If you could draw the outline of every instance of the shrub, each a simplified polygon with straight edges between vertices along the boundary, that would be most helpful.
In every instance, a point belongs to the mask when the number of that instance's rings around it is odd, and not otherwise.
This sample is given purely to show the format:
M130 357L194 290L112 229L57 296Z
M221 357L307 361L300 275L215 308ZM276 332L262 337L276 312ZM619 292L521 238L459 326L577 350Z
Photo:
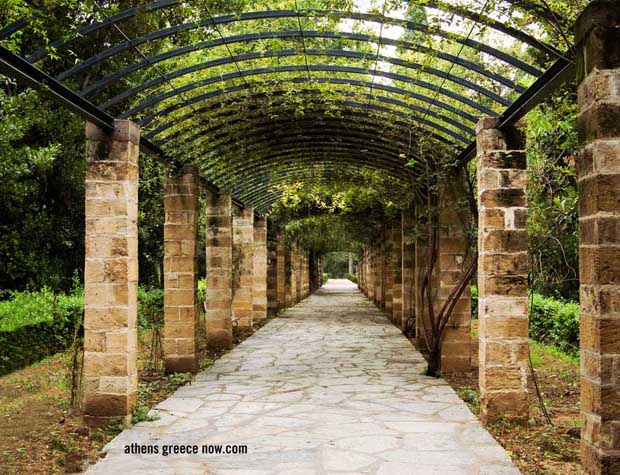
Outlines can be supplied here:
M82 324L83 298L80 292L72 295L54 295L49 289L45 288L39 292L13 292L11 300L0 302L0 376L33 363L45 357L66 349L72 342L76 331Z
M534 293L530 306L529 334L532 339L542 343L552 344L568 354L574 354L578 352L579 342L579 315L580 310L578 302L566 301ZM478 291L476 286L471 286L472 318L477 318L478 308Z
M43 358L64 350L71 345L76 331L81 329L83 312L83 291L76 285L72 294L54 294L48 287L36 292L11 292L9 300L0 301L0 376L36 362ZM163 324L163 289L152 289L140 287L138 291L138 320L141 328L160 328Z
M575 302L566 302L549 297L545 297L539 294L534 294L530 312L530 337L538 341L545 343L551 343L557 346L562 350L570 354L574 354L578 351L579 343L579 304Z
M202 306L206 300L206 278L203 278L198 281L198 301L202 309Z
M323 273L322 278L322 285L325 285L330 277L330 274L328 273Z
M138 292L138 320L140 328L146 329L159 328L163 326L163 317L164 293L163 289L157 288L149 288L139 287Z

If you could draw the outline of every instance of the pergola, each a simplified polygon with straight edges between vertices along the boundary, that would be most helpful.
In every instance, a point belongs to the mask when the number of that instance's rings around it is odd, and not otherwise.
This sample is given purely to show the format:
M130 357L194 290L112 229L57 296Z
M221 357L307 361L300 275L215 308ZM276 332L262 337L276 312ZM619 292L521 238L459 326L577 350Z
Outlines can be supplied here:
M252 318L264 318L270 289L277 305L286 305L285 247L280 235L274 263L275 287L267 288L266 215L282 193L277 185L292 181L314 181L349 175L352 181L360 170L380 171L407 188L422 174L428 154L435 152L463 165L478 155L480 330L480 379L483 419L519 415L527 388L527 250L524 145L514 127L521 118L565 82L576 77L580 85L581 189L582 446L585 473L620 473L618 312L620 307L619 215L620 157L620 3L612 0L592 2L578 21L574 41L571 20L542 0L429 0L422 2L319 1L225 2L216 10L206 1L156 0L125 9L94 0L82 23L43 44L21 44L18 39L34 19L22 19L0 29L0 71L44 91L87 120L86 410L94 419L127 415L135 397L135 348L131 348L135 323L137 163L138 149L161 158L170 171L165 188L166 218L166 360L170 370L195 368L195 296L198 188L207 189L207 333L212 345L230 344L232 314L251 327ZM362 290L385 307L385 261L379 249L394 237L388 236L364 252L360 269ZM254 288L254 294L233 293L231 281L231 246L234 240L252 240L261 250L249 255L255 273L241 277L241 289ZM399 242L401 284L400 318L407 319L406 279L416 278L405 252L418 252L404 230L415 217L415 208L403 212ZM294 301L317 285L318 259L296 250L302 275ZM456 259L463 236L445 236L445 252ZM54 16L43 8L33 18L44 23ZM231 225L231 205L236 204L235 226ZM464 318L459 328L469 331ZM446 223L455 217L445 212ZM465 360L456 358L455 369Z

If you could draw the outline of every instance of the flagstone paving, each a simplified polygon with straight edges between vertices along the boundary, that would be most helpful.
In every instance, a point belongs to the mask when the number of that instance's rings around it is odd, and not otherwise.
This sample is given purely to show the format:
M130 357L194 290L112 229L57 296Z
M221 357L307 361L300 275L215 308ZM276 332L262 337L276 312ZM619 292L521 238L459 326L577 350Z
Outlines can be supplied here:
M191 475L195 474L250 475L374 474L389 475L519 475L506 452L482 426L444 380L424 376L424 360L397 328L348 281L332 280L315 294L266 325L165 401L154 412L160 417L156 421L140 423L122 433L105 448L106 456L86 472L91 475L108 474ZM240 455L161 455L163 445L244 444L249 453ZM160 455L127 455L123 448L132 442L159 447Z

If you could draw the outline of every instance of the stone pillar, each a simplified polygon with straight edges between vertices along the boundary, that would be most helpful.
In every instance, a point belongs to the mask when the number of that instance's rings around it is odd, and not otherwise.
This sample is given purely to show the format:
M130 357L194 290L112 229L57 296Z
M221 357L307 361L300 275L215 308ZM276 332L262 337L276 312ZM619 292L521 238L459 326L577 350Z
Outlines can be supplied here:
M385 226L383 234L383 292L383 307L388 315L392 316L392 301L393 279L392 254L391 226Z
M408 319L415 319L415 293L414 282L415 273L414 269L415 265L415 237L414 233L415 227L415 219L413 207L401 211L401 236L402 280L402 318L400 326L401 330L405 331ZM415 328L414 324L411 328Z
M620 197L620 4L616 1L596 1L589 4L576 24L576 39L581 48L577 56L579 112L578 127L581 150L577 163L580 199L579 206L580 290L581 432L581 456L583 473L594 475L620 474Z
M298 244L294 243L290 251L291 270L290 285L290 293L291 305L295 305L298 301L298 254L297 245Z
M277 278L277 237L272 225L268 224L267 243L267 299L268 315L275 315L278 309L277 288L278 279Z
M232 327L232 208L231 195L227 193L218 193L207 190L206 196L206 329L207 343L211 349L221 349L230 348L233 342Z
M374 263L375 255L375 250L372 244L368 248L368 261L367 265L368 269L368 278L367 295L368 299L374 302L375 298L375 281L376 279Z
M310 293L310 274L309 257L309 253L306 251L304 251L303 258L303 294L304 298L308 297Z
M233 269L233 299L232 303L233 317L238 320L239 329L243 331L253 331L253 326L252 316L253 314L253 298L252 293L253 289L254 213L252 208L247 208L239 209L235 208L233 212L233 263L236 268Z
M286 260L287 252L285 242L284 232L282 230L278 230L277 235L277 244L276 283L276 295L278 308L283 308L287 305L286 296L287 295L286 288L286 277L287 273L286 268Z
M304 261L304 252L300 245L298 248L298 301L301 301L305 297L304 292L304 268L305 270Z
M364 264L365 266L364 254L365 250L363 250L361 256L358 260L358 265L356 270L357 272L358 287L363 294L364 292Z
M165 214L164 231L164 329L163 340L165 367L167 373L182 372L195 372L198 368L198 325L199 305L197 293L198 267L198 228L199 204L198 173L195 166L186 165L182 174L167 174L164 185L164 210Z
M401 222L399 218L390 229L391 237L391 261L390 266L392 270L392 320L395 325L402 329L403 310L402 287L402 239Z
M379 240L375 247L375 276L376 274L375 283L375 301L377 305L380 309L384 309L384 296L383 292L384 286L384 252L382 240Z
M290 306L294 304L293 293L294 278L293 261L293 257L294 255L291 246L287 245L285 248L285 306Z
M438 248L439 290L437 298L437 312L441 309L450 294L463 278L472 261L472 250L468 248L468 233L470 226L470 209L463 175L459 175L448 178L448 184L443 186L441 190L439 217L439 244ZM470 333L471 317L471 303L470 284L469 282L454 307L442 338L441 371L445 373L463 373L471 371L471 337Z
M501 417L516 418L527 416L528 410L528 293L528 250L526 224L527 219L526 182L526 161L524 138L516 128L499 131L496 118L484 118L479 121L477 128L479 228L478 232L479 348L479 378L481 401L481 420L485 423L492 422Z
M252 299L253 305L252 322L258 322L267 318L267 220L263 217L255 218L253 238L254 242L253 261L253 278Z
M354 270L353 261L353 255L350 251L348 254L348 271L349 275L353 275Z
M112 420L129 423L136 396L138 378L137 371L137 296L138 274L138 234L137 225L138 203L138 163L140 132L139 126L127 120L115 120L113 133L109 136L93 124L87 123L86 130L85 233L84 336L84 410L86 422L92 425L102 425Z

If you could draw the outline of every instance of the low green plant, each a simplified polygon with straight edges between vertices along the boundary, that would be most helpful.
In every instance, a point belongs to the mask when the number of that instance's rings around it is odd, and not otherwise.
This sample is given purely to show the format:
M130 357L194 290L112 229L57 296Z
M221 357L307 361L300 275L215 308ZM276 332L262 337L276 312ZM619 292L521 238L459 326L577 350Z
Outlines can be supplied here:
M579 322L580 308L577 302L563 300L534 293L530 301L529 332L532 339L538 342L556 346L562 354L568 354L571 358L577 355L579 347ZM471 296L472 318L478 318L478 290L476 286L471 285Z
M530 315L530 337L539 342L552 344L556 346L565 353L574 355L578 352L579 344L579 315L580 313L579 304L575 302L568 302L544 296L538 294L534 294L531 304Z
M198 303L202 305L206 300L206 278L203 278L198 281L197 293L198 291Z
M173 373L168 376L169 383L170 387L173 391L186 384L192 381L192 373Z
M159 419L159 417L149 414L150 410L149 407L142 405L135 405L132 415L132 424L136 424L143 421L147 422L151 422Z
M138 319L140 328L147 329L161 328L163 325L163 311L164 291L160 288L148 288L140 287L138 290Z

